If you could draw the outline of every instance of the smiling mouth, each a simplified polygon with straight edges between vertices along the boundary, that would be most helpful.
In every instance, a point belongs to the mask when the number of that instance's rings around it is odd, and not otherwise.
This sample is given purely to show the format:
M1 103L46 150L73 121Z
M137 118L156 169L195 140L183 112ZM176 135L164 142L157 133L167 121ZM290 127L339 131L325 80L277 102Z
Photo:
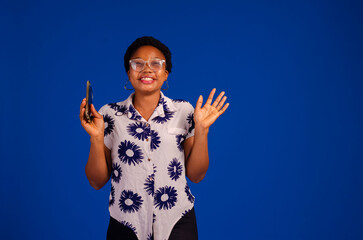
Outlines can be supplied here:
M154 82L155 80L155 79L148 77L142 77L144 78L140 78L140 81L145 84L150 84Z

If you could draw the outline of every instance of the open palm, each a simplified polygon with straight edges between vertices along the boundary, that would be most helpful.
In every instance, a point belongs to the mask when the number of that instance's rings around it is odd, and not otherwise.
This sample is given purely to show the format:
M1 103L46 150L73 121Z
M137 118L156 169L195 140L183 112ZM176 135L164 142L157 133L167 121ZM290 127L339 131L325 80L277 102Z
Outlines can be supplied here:
M199 97L194 111L194 118L195 124L207 129L215 122L217 118L225 112L229 105L229 103L228 103L224 105L225 102L227 97L223 95L225 94L225 92L221 92L216 99L212 104L213 97L216 91L215 87L211 92L204 106L202 108L203 99L202 95Z

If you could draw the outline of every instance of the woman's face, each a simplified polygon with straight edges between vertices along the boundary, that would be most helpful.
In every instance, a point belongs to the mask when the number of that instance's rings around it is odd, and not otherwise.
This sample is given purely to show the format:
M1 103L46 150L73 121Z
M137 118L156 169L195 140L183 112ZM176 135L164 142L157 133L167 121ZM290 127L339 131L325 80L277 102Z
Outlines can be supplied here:
M165 68L165 64L164 62L161 69L155 72L156 71L151 70L149 65L146 63L144 69L140 71L135 71L131 66L127 73L130 81L136 92L150 94L155 92L159 92L163 84L167 80L169 72ZM145 61L152 59L158 59L165 60L164 54L158 49L152 46L142 46L137 49L131 57L130 60L135 59L142 59Z

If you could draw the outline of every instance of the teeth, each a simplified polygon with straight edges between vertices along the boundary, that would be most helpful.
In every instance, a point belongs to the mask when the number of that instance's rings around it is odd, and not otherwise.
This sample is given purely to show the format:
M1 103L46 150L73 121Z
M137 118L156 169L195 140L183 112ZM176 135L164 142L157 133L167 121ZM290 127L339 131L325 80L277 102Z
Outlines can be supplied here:
M141 78L141 80L154 80L151 78L145 77L147 78Z

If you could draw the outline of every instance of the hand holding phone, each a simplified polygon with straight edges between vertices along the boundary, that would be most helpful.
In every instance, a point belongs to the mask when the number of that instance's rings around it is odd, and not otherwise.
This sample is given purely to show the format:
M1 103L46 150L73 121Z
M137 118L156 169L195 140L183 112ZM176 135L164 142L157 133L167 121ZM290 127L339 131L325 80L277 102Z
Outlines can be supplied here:
M94 107L92 103L93 99L93 95L91 85L89 81L88 80L87 85L86 98L83 99L81 104L80 107L80 115L79 115L81 123L82 126L91 137L95 137L100 139L101 135L103 138L104 134L104 123L103 116L99 113L97 111Z

